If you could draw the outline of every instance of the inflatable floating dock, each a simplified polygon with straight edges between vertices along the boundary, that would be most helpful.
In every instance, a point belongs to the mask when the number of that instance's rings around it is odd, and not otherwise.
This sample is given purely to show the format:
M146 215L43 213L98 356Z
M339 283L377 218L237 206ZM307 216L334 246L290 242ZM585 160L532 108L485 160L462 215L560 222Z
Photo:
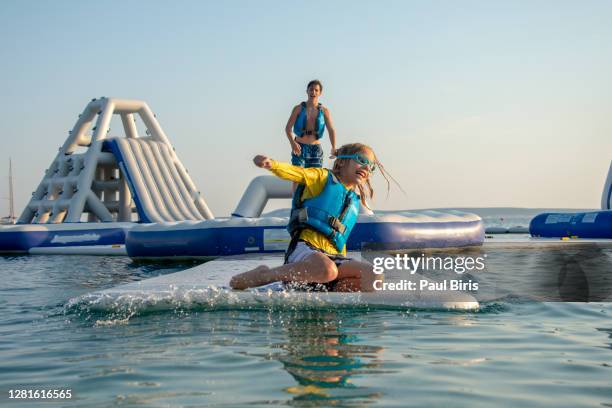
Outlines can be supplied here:
M582 212L572 213L547 213L539 214L531 220L529 228L530 233L533 237L552 238L593 239L612 239L612 162L604 185L601 201L601 211Z
M234 218L193 222L144 224L133 227L129 232L126 239L126 247L128 255L135 259L192 258L209 258L250 253L284 252L289 244L290 238L286 228L288 217L259 217L239 218ZM456 211L442 212L426 210L411 212L401 212L390 215L361 214L347 242L347 250L352 251L359 251L363 249L380 250L402 250L416 248L455 248L481 245L484 237L483 221L477 215ZM287 187L287 193L291 194L290 183Z
M268 175L257 177L251 182L231 217L215 218L178 157L156 118L143 101L101 98L92 100L86 107L53 160L15 225L0 226L0 253L56 254L96 254L129 255L135 258L205 258L252 253L285 251L289 237L285 230L287 217L262 217L262 212L269 198L291 198L291 184ZM481 245L484 239L483 221L479 216L463 212L422 210L381 215L366 212L362 213L348 243L348 250L359 250L365 247L376 249L394 249L466 247ZM109 124L113 115L119 115L125 135L111 137ZM146 130L143 136L139 130L139 122Z

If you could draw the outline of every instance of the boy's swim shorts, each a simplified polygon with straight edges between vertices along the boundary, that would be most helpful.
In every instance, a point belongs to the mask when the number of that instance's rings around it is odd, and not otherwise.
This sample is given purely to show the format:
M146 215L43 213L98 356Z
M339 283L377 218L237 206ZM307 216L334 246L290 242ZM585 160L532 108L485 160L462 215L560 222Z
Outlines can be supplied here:
M291 164L294 165L306 168L316 167L320 168L323 164L323 152L322 148L320 144L305 144L298 142L301 147L301 154L297 157L292 151L291 158Z

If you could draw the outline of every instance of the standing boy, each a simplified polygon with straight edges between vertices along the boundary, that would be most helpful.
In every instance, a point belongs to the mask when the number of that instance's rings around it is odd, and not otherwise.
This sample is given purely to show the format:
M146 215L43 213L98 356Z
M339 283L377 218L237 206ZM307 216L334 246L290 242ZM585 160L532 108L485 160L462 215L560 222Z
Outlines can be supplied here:
M336 135L329 110L318 101L323 89L321 82L318 80L313 80L308 83L307 88L308 100L294 107L287 123L285 130L292 149L292 157L291 164L307 168L312 167L322 167L323 161L323 153L320 140L323 136L326 127L328 128L331 145L331 156L335 156L336 150Z

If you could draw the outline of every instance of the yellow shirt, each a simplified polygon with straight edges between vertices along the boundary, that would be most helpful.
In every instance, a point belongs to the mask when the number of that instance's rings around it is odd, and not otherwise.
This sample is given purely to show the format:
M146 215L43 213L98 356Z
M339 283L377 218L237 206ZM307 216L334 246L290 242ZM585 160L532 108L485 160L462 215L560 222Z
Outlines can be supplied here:
M302 200L318 196L323 190L327 181L329 170L321 168L305 168L272 160L272 165L270 171L277 176L283 179L295 182L300 184L304 184L305 188L302 196ZM299 239L304 240L314 247L320 249L329 254L335 255L336 254L346 255L346 245L340 253L329 239L320 232L310 229L305 229L300 234Z

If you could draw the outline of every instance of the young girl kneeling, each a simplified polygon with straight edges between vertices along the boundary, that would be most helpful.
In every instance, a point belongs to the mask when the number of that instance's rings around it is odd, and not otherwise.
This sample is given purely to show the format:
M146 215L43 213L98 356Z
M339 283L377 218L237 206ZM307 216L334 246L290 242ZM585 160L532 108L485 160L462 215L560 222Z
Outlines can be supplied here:
M373 197L373 190L369 179L378 162L372 149L365 145L356 143L345 145L338 149L336 159L332 170L320 168L304 168L276 161L264 156L255 156L254 163L259 167L267 169L279 177L297 183L298 187L294 194L290 219L288 229L292 238L285 256L285 265L273 268L260 266L250 271L236 275L230 280L230 286L235 289L244 289L263 285L278 281L282 281L292 286L302 286L308 289L336 291L373 291L373 281L382 279L382 275L374 275L371 264L346 258L346 242L357 220L360 204L367 206L365 199Z

